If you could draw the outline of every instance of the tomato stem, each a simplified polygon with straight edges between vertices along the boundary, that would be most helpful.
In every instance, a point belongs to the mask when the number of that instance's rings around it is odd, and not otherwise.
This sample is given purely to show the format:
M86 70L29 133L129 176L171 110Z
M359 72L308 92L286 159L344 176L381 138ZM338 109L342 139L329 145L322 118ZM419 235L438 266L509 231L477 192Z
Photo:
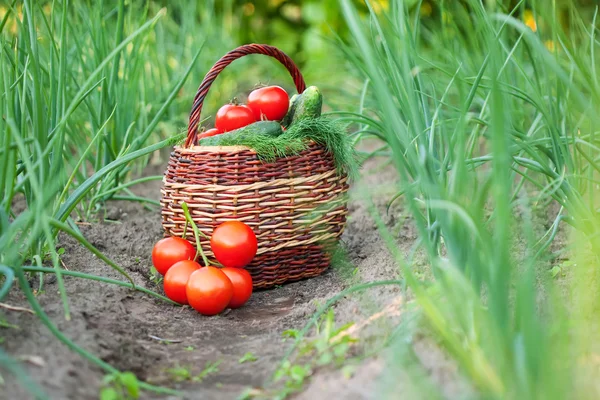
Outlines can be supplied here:
M210 240L211 238L211 237L207 235L203 232L199 230L198 229L198 234L206 239Z
M187 231L188 223L187 219L186 219L183 231L182 238L185 239L187 238Z
M191 217L188 207L186 202L182 202L181 204L186 220L191 226L193 230L195 238L197 250L196 259L200 255L203 261L205 266L211 266L207 258L202 249L200 242L200 236L201 232L199 230L197 226ZM208 236L203 233L201 234L208 239Z
M182 305L171 300L170 299L144 287L127 282L95 275L74 271L65 270L61 272L66 276L72 276L78 278L87 279L120 286L130 288L152 296L173 305L181 306ZM23 271L28 272L55 273L57 272L53 268L34 266L22 266Z

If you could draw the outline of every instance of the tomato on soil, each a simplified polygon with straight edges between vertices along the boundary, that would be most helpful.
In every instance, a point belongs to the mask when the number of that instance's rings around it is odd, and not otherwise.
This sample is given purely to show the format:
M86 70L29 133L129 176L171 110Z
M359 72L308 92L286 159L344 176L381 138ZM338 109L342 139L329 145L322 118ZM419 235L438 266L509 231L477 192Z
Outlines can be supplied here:
M185 261L180 261L172 265L170 269L165 274L163 283L166 296L170 299L181 304L188 304L186 288L190 275L201 267L197 262L189 260L183 260Z
M199 269L190 275L186 288L186 294L189 305L202 314L207 316L219 314L227 307L233 295L233 286L229 278L219 268L208 266Z
M269 86L253 90L248 97L248 107L252 109L254 115L257 120L265 119L275 121L281 120L287 113L289 106L289 97L286 91L282 88L278 86Z
M253 288L251 275L247 270L240 268L226 268L228 267L220 269L230 280L233 286L233 295L228 306L230 308L239 308L247 302L251 296Z
M219 109L216 115L215 124L216 129L222 132L226 132L241 128L257 121L252 111L247 105L242 105L226 104Z
M212 234L210 242L213 253L216 259L225 267L241 268L249 264L257 253L257 239L254 233L250 227L244 223L239 221L227 221L216 227Z
M200 139L217 135L223 132L216 128L212 128L198 134L198 139Z
M196 255L196 249L185 239L177 237L168 237L158 241L155 245L152 251L152 261L154 266L159 273L164 276L170 267L177 262L185 260L194 260Z

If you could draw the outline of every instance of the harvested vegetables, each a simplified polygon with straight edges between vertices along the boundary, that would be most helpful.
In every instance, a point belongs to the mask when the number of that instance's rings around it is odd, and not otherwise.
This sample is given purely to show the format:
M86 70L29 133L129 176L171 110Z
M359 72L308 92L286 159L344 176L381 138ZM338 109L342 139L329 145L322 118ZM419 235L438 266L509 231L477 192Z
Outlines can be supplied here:
M224 310L228 305L233 296L233 285L231 281L220 268L210 266L206 266L198 269L191 274L186 285L186 294L189 305L203 315L210 316L218 314Z
M191 306L200 313L208 316L218 314L226 308L239 308L248 301L252 293L253 284L251 275L243 268L253 260L257 250L257 239L252 229L241 221L227 221L216 227L211 238L211 249L224 268L210 266L200 246L195 247L182 237L168 237L157 242L153 250L153 262L155 269L164 276L163 285L166 297L178 303ZM189 215L185 216L192 225L197 244L199 244L199 230ZM200 255L203 260L204 266L195 261Z
M233 104L226 104L219 109L216 115L215 122L215 128L222 132L226 132L241 128L256 121L253 111L247 105Z
M287 114L282 118L281 123L274 121L261 121L250 124L244 127L227 133L200 139L199 145L208 146L245 146L254 150L260 159L266 162L271 162L278 158L295 155L306 149L311 140L323 146L332 154L338 171L345 171L352 179L358 175L358 162L352 145L346 133L346 125L321 115L322 103L322 95L316 86L309 86L302 94L293 96L290 102ZM286 129L282 131L281 125Z
M152 253L152 261L155 268L160 275L165 275L169 268L178 261L187 260L193 260L196 255L196 250L187 240L177 237L167 237L157 242L154 247Z
M262 120L279 121L284 117L288 110L289 100L287 92L282 88L278 86L266 86L252 91L248 97L248 107L252 109L257 120Z
M248 105L238 104L227 104L220 108L216 116L215 127L199 134L199 146L243 146L253 149L262 161L271 162L277 159L297 154L308 148L312 141L321 145L332 155L339 172L345 171L352 179L357 175L358 167L354 150L343 124L321 115L323 99L318 87L312 86L289 99L287 93L277 85L253 90L248 99ZM257 237L249 226L239 221L227 221L216 227L209 239L212 252L223 268L211 267L200 246L199 232L185 206L184 213L196 236L196 247L204 262L204 267L195 261L197 255L193 246L183 239L174 238L169 242L160 241L153 253L156 269L165 276L164 285L166 295L176 302L189 305L204 315L215 315L227 308L239 308L251 297L253 285L251 275L243 268L253 260L257 252Z
M252 280L250 273L246 270L242 268L237 268L225 267L220 270L228 277L232 284L233 288L233 294L231 299L229 302L228 307L233 309L238 308L245 304L251 296L253 291Z
M239 221L227 221L222 223L214 229L210 241L211 249L217 261L225 267L236 268L242 268L250 263L257 253L257 240L256 236L250 227L244 223Z
M221 133L217 128L214 128L207 130L199 134L199 139L210 137L221 134Z
M309 86L299 97L295 108L293 111L292 120L291 124L306 119L314 119L321 116L322 108L322 102L323 100L322 95L318 88L314 86Z
M287 127L291 124L293 116L300 100L301 96L301 94L294 94L290 99L288 111L284 117L281 122L283 126Z
M164 276L163 283L164 290L167 297L176 302L182 304L188 304L186 289L187 283L191 274L201 267L198 263L192 260L183 260L177 262L170 267Z

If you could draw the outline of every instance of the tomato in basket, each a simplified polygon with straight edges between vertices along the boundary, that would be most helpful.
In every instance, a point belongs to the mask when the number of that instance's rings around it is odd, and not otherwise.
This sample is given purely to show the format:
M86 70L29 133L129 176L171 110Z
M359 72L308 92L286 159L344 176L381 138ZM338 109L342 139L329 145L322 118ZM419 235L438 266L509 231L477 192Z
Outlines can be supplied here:
M252 111L247 105L226 104L219 109L216 115L215 122L215 128L222 132L226 132L241 128L257 121Z
M200 139L217 135L223 132L216 128L212 128L198 134L198 139Z
M278 86L267 86L255 90L250 93L248 97L248 106L253 112L256 119L260 120L264 119L274 121L278 121L284 118L289 109L289 97L286 91L282 88Z

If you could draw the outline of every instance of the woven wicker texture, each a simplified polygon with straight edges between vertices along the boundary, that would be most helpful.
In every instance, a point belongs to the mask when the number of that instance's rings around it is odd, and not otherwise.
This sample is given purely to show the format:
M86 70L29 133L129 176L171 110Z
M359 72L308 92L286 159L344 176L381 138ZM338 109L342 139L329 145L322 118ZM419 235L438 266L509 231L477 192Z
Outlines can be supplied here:
M181 203L186 202L194 221L202 232L210 236L214 228L224 221L233 220L243 221L252 228L258 238L258 252L252 263L245 268L252 274L254 288L264 288L318 275L328 268L330 260L326 250L337 242L344 229L347 215L346 196L348 189L347 176L336 171L332 155L314 143L298 155L278 159L271 163L262 162L253 150L240 146L218 147L194 146L198 117L190 118L188 145L174 147L164 176L161 201L163 226L167 236L182 236L186 224ZM256 52L271 55L280 60L290 60L283 53L268 46L247 45L228 53L225 57L240 56ZM288 67L299 89L304 87L304 82L294 66ZM201 246L206 255L213 261L208 239L201 239ZM188 240L195 245L192 231L188 228ZM212 82L216 78L209 72L205 78ZM198 90L208 90L204 82ZM221 59L215 66L223 64ZM199 99L204 100L205 92Z

